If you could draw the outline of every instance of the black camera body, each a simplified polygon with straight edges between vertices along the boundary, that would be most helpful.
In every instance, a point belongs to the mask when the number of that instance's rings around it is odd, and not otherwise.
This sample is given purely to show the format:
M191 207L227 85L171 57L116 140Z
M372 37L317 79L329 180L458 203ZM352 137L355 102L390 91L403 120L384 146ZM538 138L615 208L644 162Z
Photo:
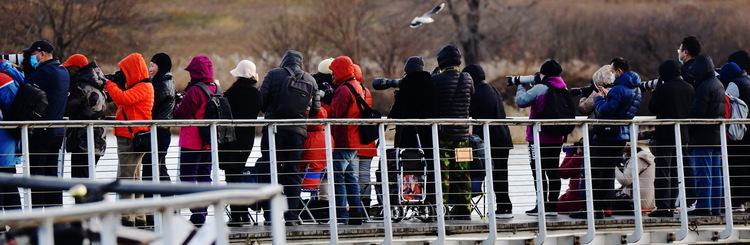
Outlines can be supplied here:
M115 73L109 74L105 74L104 77L109 80L116 84L123 90L127 89L126 88L126 79L125 74L121 71L116 71Z
M395 79L379 78L375 78L373 81L373 88L377 90L383 90L391 88L399 88L402 81L401 79Z
M598 89L593 84L589 86L575 88L571 88L570 91L571 95L574 96L588 97L594 92L598 92Z

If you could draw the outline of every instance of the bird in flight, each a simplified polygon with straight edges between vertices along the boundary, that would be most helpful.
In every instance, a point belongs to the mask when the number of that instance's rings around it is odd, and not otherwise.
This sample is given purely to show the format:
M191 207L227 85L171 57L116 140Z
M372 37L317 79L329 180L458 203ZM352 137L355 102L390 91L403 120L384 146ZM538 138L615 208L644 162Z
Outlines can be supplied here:
M412 28L416 28L422 25L422 24L426 24L433 23L434 19L430 16L432 16L436 14L442 10L445 4L443 3L442 3L437 6L424 14L424 15L417 17L414 18L411 22L410 27Z

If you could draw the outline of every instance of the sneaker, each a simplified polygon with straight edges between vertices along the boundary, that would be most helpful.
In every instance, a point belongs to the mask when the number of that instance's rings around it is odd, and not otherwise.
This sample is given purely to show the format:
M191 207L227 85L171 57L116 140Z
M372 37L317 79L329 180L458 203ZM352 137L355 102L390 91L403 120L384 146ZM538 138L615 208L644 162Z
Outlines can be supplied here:
M509 219L513 218L512 211L510 210L498 210L495 212L496 218L497 219Z
M694 202L690 204L689 205L687 209L688 212L696 210L696 203ZM681 211L681 207L677 207L674 212L676 213L674 214L679 214Z
M674 215L673 211L666 209L664 210L658 210L654 211L647 215L650 217L674 217Z
M743 204L737 209L733 209L733 212L742 213L746 212L745 205Z
M556 212L545 212L545 216L554 217L558 216L558 213Z
M538 208L536 206L534 209L525 211L525 213L532 216L536 216L538 212Z

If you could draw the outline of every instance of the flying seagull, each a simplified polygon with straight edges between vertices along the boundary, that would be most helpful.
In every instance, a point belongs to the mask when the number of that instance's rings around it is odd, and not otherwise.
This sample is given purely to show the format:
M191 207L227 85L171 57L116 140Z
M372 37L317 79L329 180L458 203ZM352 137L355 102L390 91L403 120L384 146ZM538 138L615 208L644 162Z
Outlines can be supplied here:
M431 17L441 11L445 4L443 3L442 3L437 6L423 15L419 17L415 17L411 22L410 27L412 28L416 28L422 25L422 24L426 24L433 23L434 19Z

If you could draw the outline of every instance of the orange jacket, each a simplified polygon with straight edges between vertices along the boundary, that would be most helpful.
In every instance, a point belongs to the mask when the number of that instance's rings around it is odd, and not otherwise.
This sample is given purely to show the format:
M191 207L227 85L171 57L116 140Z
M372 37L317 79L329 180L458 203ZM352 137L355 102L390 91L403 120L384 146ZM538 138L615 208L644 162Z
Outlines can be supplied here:
M154 90L151 82L140 82L149 78L148 68L141 54L134 53L129 55L118 63L118 65L126 77L126 89L124 91L111 81L107 81L106 88L110 96L117 106L116 120L125 120L123 113L127 115L127 120L152 120L152 115L151 113L154 102ZM114 130L114 135L133 139L133 133L149 130L149 127L132 127L132 134L127 127L116 127Z

